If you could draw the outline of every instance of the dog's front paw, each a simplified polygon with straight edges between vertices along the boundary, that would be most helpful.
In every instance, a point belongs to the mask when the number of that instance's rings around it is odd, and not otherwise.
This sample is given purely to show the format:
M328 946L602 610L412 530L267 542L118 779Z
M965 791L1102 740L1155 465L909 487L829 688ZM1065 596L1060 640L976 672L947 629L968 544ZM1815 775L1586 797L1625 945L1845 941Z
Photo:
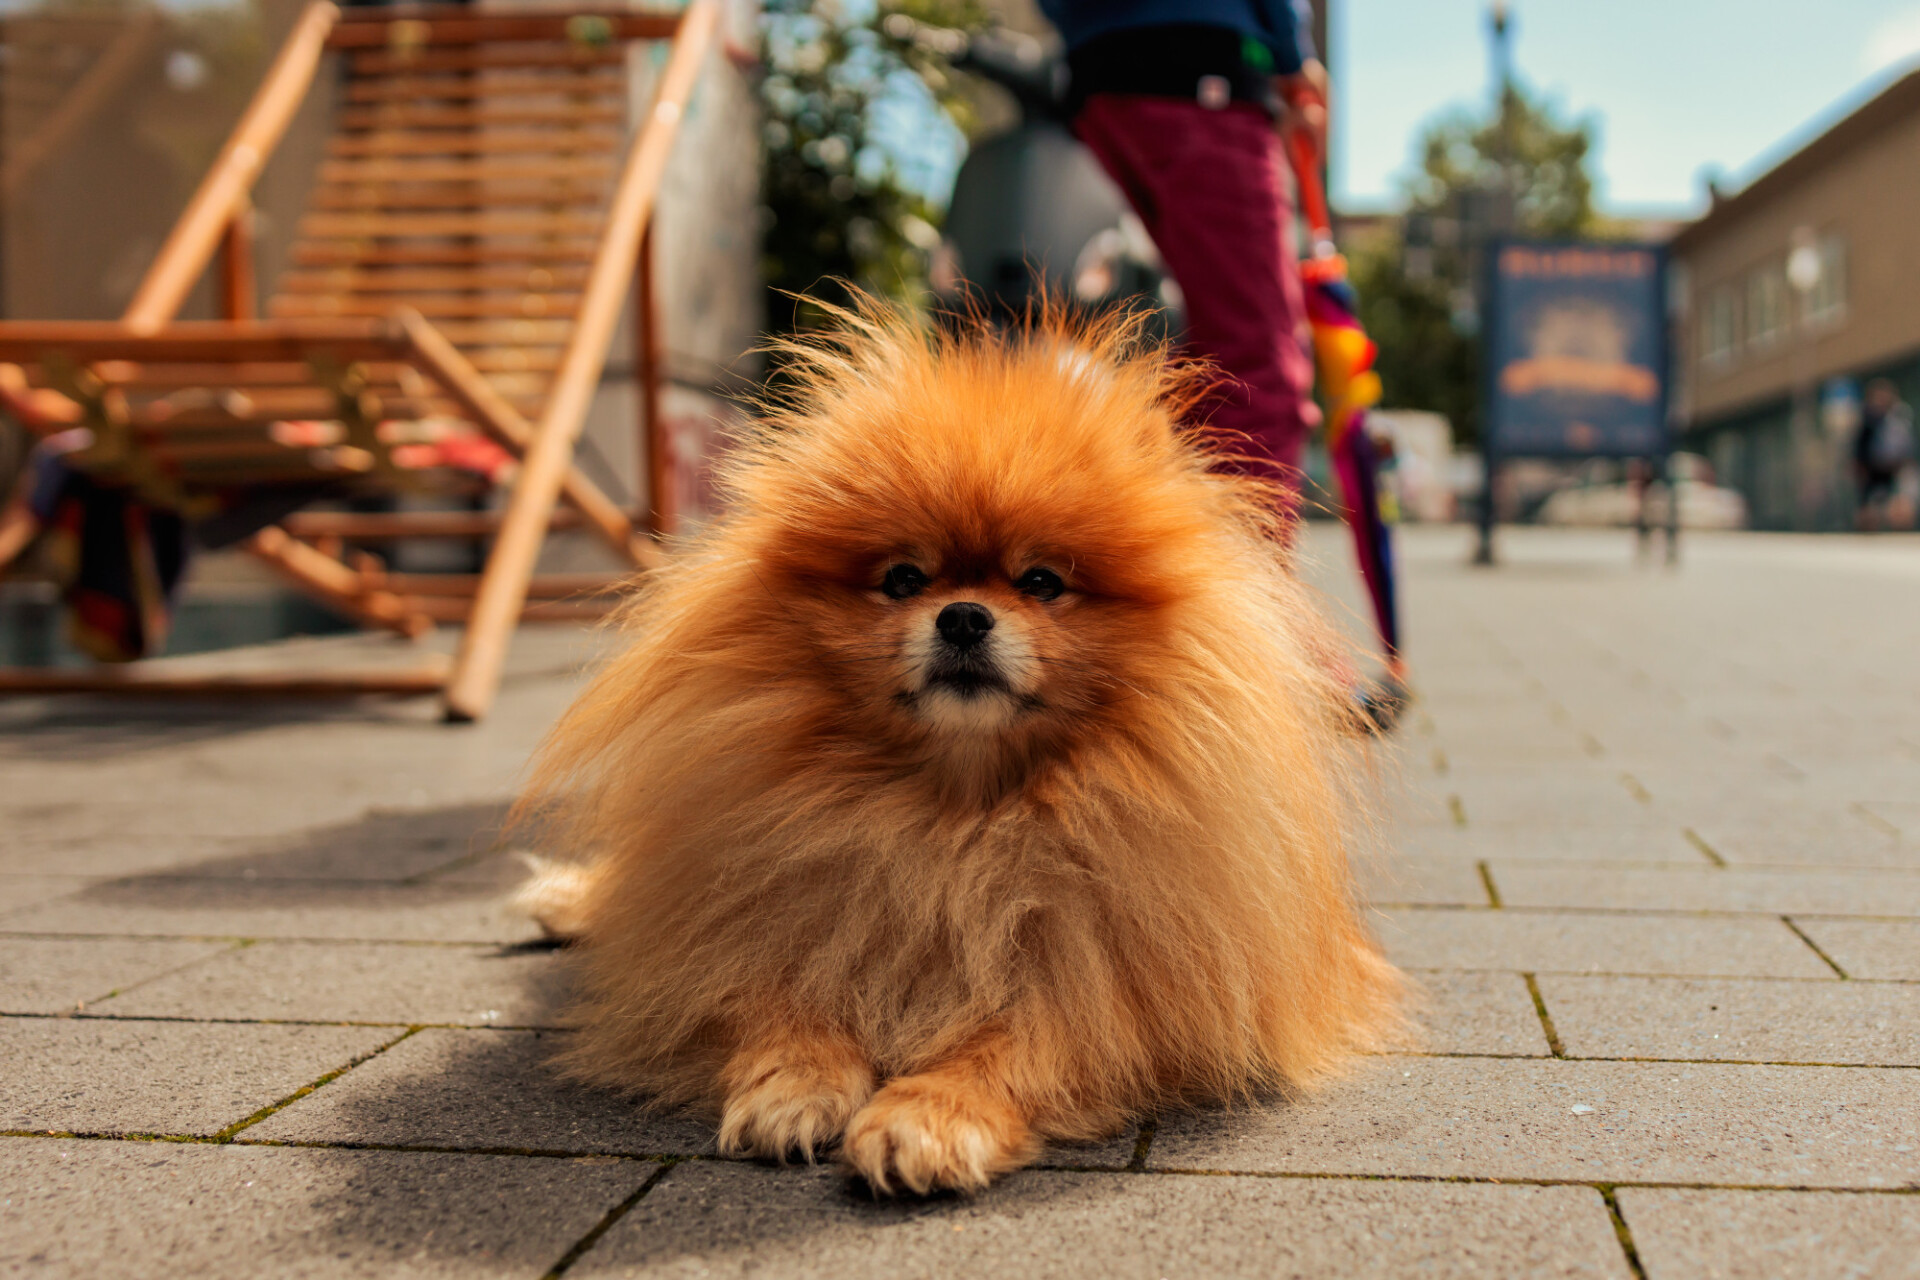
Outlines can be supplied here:
M960 1082L932 1077L903 1077L888 1084L849 1123L841 1149L841 1160L878 1192L892 1194L903 1190L923 1195L938 1188L972 1192L984 1189L995 1176L1026 1164L1037 1153L1038 1141L1024 1117L1004 1101Z
M734 1156L750 1155L785 1160L796 1154L811 1162L816 1152L832 1143L844 1130L850 1117L874 1094L873 1075L865 1063L849 1059L837 1061L795 1061L766 1064L725 1098L718 1141L721 1153Z

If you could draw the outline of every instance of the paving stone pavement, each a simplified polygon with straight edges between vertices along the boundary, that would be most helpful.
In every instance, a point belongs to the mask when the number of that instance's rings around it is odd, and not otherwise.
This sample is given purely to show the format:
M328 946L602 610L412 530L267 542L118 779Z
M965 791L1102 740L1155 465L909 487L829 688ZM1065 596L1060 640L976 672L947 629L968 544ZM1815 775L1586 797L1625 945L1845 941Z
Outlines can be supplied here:
M1464 530L1402 531L1408 641L1420 697L1394 747L1385 851L1363 871L1386 945L1419 982L1424 1038L1303 1099L1160 1119L1098 1147L1061 1149L977 1198L876 1204L832 1170L720 1160L708 1129L569 1082L553 1070L566 968L502 902L521 870L499 827L527 753L573 690L593 641L565 628L522 633L497 713L480 727L445 728L418 702L236 708L80 701L0 702L0 1275L41 1276L1272 1276L1917 1277L1920 1266L1920 541L1727 535L1692 537L1678 570L1634 563L1626 534L1506 531L1498 572L1467 569ZM1315 530L1316 577L1354 600L1339 537ZM324 642L359 652L396 641Z

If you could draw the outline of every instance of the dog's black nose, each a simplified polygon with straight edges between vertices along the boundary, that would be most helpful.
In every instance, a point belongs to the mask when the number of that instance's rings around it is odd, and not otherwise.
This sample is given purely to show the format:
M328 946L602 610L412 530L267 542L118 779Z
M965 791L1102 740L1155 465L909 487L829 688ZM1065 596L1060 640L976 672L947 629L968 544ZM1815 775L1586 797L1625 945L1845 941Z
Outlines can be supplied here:
M943 608L936 618L936 626L943 639L956 648L966 649L977 645L995 625L992 613L981 604L970 602L953 602Z

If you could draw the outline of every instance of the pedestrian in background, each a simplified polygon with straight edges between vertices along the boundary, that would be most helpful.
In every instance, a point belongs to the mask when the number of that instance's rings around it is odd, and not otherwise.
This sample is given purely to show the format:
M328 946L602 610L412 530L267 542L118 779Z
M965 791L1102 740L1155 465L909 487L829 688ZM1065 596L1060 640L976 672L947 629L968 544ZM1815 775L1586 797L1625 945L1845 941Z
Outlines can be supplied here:
M1911 526L1911 503L1903 490L1903 478L1915 456L1914 426L1911 410L1900 398L1893 381L1881 377L1868 384L1860 425L1854 441L1853 466L1859 497L1855 523L1862 532Z
M1074 129L1115 181L1147 228L1183 298L1189 350L1216 363L1228 377L1201 412L1227 439L1235 468L1280 484L1296 506L1303 442L1321 418L1312 397L1313 370L1301 283L1291 241L1291 208L1277 123L1314 130L1324 155L1328 79L1312 45L1304 5L1288 0L1040 0L1067 44Z

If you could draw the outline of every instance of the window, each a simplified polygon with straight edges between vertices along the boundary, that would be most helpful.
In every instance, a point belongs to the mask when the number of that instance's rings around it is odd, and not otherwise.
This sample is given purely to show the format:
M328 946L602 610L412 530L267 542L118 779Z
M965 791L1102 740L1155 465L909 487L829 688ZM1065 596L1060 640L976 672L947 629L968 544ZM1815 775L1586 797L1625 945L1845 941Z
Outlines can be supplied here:
M1714 289L1707 297L1701 315L1700 348L1703 361L1713 363L1724 362L1732 356L1738 344L1736 300L1732 289L1723 285Z
M1785 335L1789 323L1788 290L1783 260L1775 260L1754 268L1748 275L1746 285L1746 340L1749 347L1764 347Z
M1821 268L1819 280L1807 297L1806 318L1808 322L1829 322L1838 320L1845 311L1848 293L1846 239L1838 233L1830 233L1821 237L1817 245Z

